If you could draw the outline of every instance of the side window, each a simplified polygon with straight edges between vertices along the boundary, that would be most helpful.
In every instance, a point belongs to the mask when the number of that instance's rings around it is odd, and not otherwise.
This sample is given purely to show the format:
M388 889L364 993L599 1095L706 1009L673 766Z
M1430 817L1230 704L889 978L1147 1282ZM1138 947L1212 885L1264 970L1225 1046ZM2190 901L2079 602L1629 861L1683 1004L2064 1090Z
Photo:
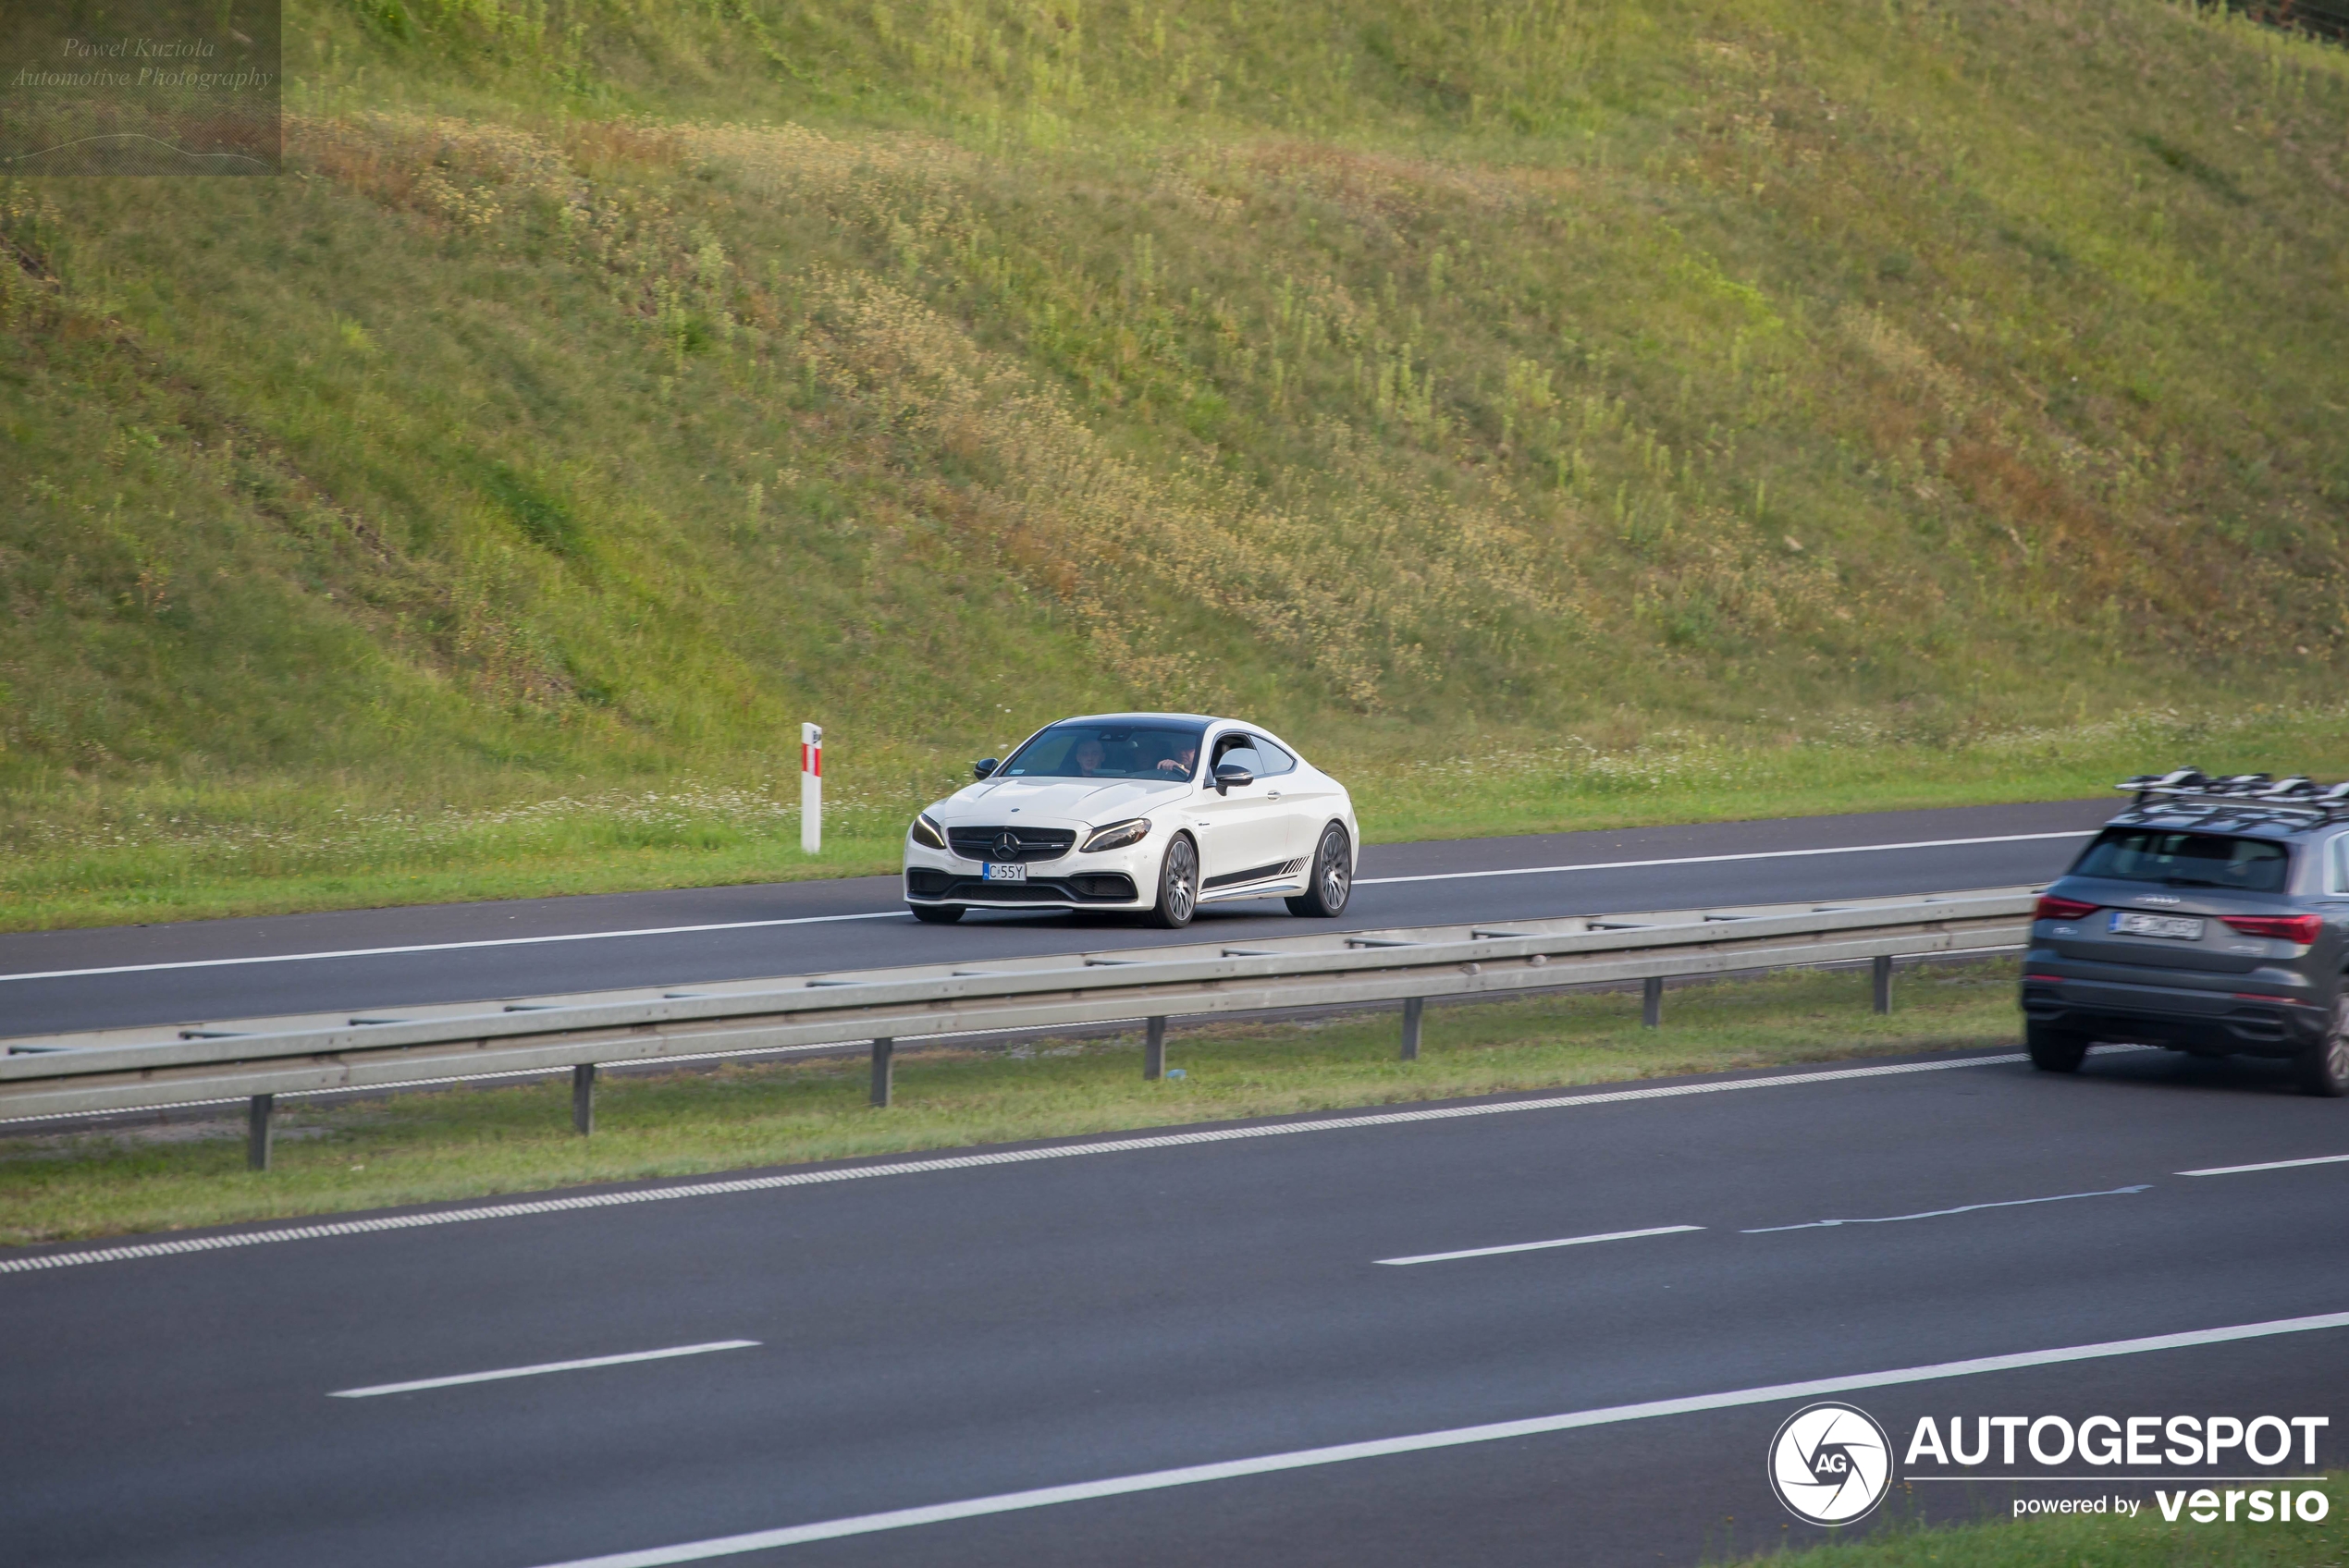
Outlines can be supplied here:
M1246 737L1236 737L1234 744L1223 753L1218 763L1219 766L1236 765L1246 768L1253 775L1261 777L1265 770L1263 762L1258 752Z
M1257 772L1259 777L1273 776L1286 773L1295 767L1297 760L1279 746L1261 737L1252 737L1253 744L1263 765Z
M2339 836L2330 841L2326 860L2326 892L2332 896L2349 895L2349 834Z

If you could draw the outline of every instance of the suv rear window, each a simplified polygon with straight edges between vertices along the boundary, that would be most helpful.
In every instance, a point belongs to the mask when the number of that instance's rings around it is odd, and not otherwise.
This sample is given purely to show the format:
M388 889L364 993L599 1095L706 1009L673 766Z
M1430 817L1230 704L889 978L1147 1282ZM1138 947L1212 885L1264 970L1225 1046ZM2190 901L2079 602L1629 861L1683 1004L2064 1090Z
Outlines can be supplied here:
M2285 888L2289 861L2286 847L2269 841L2222 835L2139 828L2107 828L2072 868L2071 875L2183 886L2217 888L2260 892L2281 892Z

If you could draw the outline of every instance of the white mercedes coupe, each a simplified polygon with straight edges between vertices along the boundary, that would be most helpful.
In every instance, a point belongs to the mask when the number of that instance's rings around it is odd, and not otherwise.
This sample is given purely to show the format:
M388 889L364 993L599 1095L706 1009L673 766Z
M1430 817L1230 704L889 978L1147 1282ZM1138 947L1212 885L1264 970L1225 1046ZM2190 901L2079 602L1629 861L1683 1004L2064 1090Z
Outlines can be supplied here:
M1038 730L1006 759L976 763L977 782L920 814L907 831L904 873L906 901L918 919L941 924L959 920L966 909L1121 911L1145 913L1157 926L1183 927L1203 903L1279 897L1297 915L1335 916L1348 902L1360 839L1348 791L1263 728L1229 719L1181 714L1129 714L1070 718Z

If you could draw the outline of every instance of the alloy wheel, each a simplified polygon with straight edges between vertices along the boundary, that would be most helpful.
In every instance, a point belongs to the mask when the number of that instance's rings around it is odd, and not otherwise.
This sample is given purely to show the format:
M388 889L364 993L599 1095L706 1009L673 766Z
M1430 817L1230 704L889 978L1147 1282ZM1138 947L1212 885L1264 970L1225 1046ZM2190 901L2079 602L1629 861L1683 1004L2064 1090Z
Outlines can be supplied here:
M1196 855L1188 839L1177 838L1168 849L1166 869L1162 876L1162 898L1166 906L1165 913L1173 924L1180 925L1188 923L1196 901Z
M1350 869L1347 862L1346 839L1341 830L1334 826L1324 833L1321 847L1320 892L1324 907L1334 912L1344 908L1350 891Z

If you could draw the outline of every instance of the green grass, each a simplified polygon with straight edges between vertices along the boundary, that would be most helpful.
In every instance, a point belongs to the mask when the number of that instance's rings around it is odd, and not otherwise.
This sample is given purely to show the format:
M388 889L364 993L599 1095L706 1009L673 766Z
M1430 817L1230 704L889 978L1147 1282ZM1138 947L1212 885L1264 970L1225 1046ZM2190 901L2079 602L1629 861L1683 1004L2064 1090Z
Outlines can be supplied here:
M1399 1061L1393 1014L1289 1026L1235 1024L1178 1031L1169 1038L1169 1064L1185 1070L1181 1080L1142 1081L1138 1038L1025 1046L1000 1052L921 1051L898 1060L892 1108L870 1109L865 1062L839 1060L607 1079L598 1086L596 1133L584 1140L570 1131L567 1083L417 1094L329 1107L283 1102L275 1170L245 1171L241 1121L172 1122L114 1133L0 1137L0 1243L20 1244L798 1162L1816 1060L2010 1043L2015 1035L2012 964L1999 962L1925 970L1902 980L1894 1014L1869 1013L1865 974L1799 973L1668 992L1663 1029L1640 1027L1637 995L1587 994L1430 1010L1420 1060Z
M2327 1518L2317 1523L2208 1525L2164 1523L2148 1489L2142 1513L2131 1520L2089 1516L1986 1522L1960 1526L1921 1527L1895 1525L1850 1541L1752 1558L1773 1568L2335 1568L2349 1562L2349 1482L2335 1472L2319 1487L2331 1500Z
M879 841L977 756L1060 713L1135 704L1249 711L1356 778L1380 837L2060 793L2161 764L2200 726L2206 766L2339 767L2349 562L2342 395L2349 55L2160 0L1956 8L1912 0L1544 0L1530 5L900 0L838 9L764 0L295 0L289 13L289 173L282 178L0 182L0 924L14 926L790 874L789 826L732 804L652 830L609 802L643 792L788 796L801 718L827 725L846 837Z
M27 827L37 851L0 864L0 930L895 873L903 821L955 781L942 771L830 807L824 854L806 858L798 848L797 811L767 780L720 788L689 779L657 790L616 790L423 812L349 795L244 792L176 785L89 797ZM1819 740L1740 744L1679 730L1608 752L1589 743L1371 759L1343 767L1371 842L2105 796L2112 780L2146 758L2190 758L2219 772L2254 769L2288 754L2304 769L2349 771L2349 741L2337 709L2254 707L2225 717L2150 711L2058 729L2025 729L1932 744L1898 730L1853 724Z

